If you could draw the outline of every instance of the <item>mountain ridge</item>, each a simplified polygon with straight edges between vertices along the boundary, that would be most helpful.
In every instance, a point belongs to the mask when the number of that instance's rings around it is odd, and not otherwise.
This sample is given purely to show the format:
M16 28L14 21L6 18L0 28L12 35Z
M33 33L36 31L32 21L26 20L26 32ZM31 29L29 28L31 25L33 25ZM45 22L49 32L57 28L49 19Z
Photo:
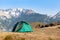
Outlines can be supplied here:
M0 13L0 14L4 14L4 15L0 16L0 26L3 26L0 29L3 28L6 29L6 31L8 30L8 31L11 31L10 29L12 29L13 27L17 22L19 22L19 21L26 21L26 22L43 22L43 23L50 23L50 22L54 22L59 20L56 20L56 17L55 16L57 15L53 16L53 17L50 17L44 14L40 14L40 13L35 12L34 10L31 10L31 9L19 9L17 8L17 9L6 9L6 10L0 9L0 11L2 11L2 13ZM6 15L8 15L11 16L9 18ZM54 17L55 17L55 20ZM57 13L59 15L58 13ZM5 14L7 14L5 15ZM58 18L60 20L60 19ZM60 12L59 13L60 13ZM4 31L4 30L3 31Z

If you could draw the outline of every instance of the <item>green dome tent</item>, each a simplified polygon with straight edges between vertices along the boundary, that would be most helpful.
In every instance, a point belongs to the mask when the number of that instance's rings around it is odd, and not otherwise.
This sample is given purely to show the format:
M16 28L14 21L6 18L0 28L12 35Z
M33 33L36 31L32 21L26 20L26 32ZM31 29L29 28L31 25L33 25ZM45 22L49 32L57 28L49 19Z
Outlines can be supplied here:
M23 21L19 22L17 22L14 27L12 31L13 32L32 32L33 31L31 27L27 22Z

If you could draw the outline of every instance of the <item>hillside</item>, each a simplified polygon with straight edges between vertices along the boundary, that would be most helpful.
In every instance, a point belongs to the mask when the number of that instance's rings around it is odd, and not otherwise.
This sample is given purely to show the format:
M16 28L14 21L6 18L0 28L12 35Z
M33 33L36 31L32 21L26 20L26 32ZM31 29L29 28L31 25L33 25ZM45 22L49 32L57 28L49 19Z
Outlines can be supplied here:
M50 27L52 28L47 27L49 28L38 28L40 29L36 28L38 29L33 29L33 32L29 33L23 33L11 32L0 32L0 40L60 40L60 29L56 27L59 27L57 26L52 26L55 28ZM60 26L60 25L59 24L59 26Z
M0 32L0 40L60 40L60 25L51 26L42 28L39 27L38 24L42 25L46 25L44 23L40 22L34 22L30 23L30 24L33 30L33 32L20 33L18 32Z

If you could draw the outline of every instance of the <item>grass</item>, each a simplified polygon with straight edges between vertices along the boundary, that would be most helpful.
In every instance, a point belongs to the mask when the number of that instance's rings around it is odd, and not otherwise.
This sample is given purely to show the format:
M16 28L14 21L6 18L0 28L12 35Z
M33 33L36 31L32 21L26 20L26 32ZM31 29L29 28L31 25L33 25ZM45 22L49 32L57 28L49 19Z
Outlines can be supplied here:
M9 35L5 37L4 40L13 40L12 36Z
M50 36L48 39L49 40L53 40Z
M35 22L33 25L32 24L33 32L30 33L29 31L28 33L17 33L17 32L0 32L0 40L53 40L54 39L54 40L58 40L59 39L60 40L60 29L58 28L57 27L60 27L60 25L52 26L53 27L35 28L35 25L38 25L39 23L36 24ZM54 27L54 28L53 28ZM56 28L55 27L56 27ZM2 38L1 38L2 37Z
M6 40L25 40L25 38L16 36L8 35L3 39Z

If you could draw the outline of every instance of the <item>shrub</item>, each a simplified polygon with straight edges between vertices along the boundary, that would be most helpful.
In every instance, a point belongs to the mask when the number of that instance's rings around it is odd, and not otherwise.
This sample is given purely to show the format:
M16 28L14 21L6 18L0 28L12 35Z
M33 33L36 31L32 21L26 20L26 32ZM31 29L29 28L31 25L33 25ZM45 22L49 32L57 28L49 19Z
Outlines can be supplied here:
M41 26L39 27L42 28L45 26L43 25Z
M60 27L56 27L59 28L60 30Z
M49 27L49 25L45 25L45 27Z
M52 23L48 24L51 26L54 26L54 24Z

